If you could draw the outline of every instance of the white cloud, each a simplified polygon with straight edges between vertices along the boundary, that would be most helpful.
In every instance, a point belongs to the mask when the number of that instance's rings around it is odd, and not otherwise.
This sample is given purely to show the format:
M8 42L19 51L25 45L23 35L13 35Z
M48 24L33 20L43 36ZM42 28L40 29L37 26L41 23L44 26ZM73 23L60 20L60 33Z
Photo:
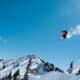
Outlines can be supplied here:
M67 39L74 37L72 36L77 36L78 35L79 37L80 33L80 25L77 25L76 27L72 29L68 32Z
M72 34L75 35L80 35L80 25L78 25L79 26L76 26L75 30L74 28Z
M72 34L69 32L68 31L67 38L68 39L72 37Z

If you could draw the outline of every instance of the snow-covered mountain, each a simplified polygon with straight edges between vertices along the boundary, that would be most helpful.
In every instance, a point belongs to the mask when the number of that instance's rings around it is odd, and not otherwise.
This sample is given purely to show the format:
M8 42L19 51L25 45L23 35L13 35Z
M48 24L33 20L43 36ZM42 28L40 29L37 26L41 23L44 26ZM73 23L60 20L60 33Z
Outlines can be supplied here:
M80 80L79 70L80 68L80 64L74 65L73 66L73 62L71 63L67 73L58 67L57 67L53 64L47 62L43 60L37 56L33 55L27 55L29 56L22 57L18 59L14 60L15 59L7 59L5 60L1 59L0 62L0 80Z

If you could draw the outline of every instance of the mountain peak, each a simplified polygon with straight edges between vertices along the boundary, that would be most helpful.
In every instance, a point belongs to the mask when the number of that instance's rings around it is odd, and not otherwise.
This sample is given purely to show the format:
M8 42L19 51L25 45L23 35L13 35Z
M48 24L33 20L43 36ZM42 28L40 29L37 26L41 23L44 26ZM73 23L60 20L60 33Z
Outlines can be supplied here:
M27 55L29 56L25 56L18 59L13 59L1 60L0 63L0 80L28 80L29 76L33 76L37 78L41 78L39 77L42 76L52 72L59 74L63 74L62 75L66 73L61 69L58 67L57 67L53 64L45 61L37 56L33 55ZM70 74L72 74L76 71L76 73L74 74L79 75L80 71L80 70L77 71L78 70L76 69L80 69L80 65L78 60L78 64L75 66L73 62L71 62L69 71L71 69L72 70Z

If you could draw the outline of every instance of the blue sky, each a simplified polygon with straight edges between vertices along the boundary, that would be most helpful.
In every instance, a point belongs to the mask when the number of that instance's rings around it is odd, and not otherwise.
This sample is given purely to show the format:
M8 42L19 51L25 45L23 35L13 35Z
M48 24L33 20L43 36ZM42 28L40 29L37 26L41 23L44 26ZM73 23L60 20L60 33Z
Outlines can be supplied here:
M72 28L76 26L76 25L80 25L80 1L78 0L0 0L0 58L15 58L23 56L30 54L34 54L39 56L47 61L54 63L59 66L63 67L68 66L66 65L70 63L70 61L79 59L80 57L80 43L79 45L80 40L80 36L77 36L72 38L68 40L62 40L61 37L61 30L66 29Z

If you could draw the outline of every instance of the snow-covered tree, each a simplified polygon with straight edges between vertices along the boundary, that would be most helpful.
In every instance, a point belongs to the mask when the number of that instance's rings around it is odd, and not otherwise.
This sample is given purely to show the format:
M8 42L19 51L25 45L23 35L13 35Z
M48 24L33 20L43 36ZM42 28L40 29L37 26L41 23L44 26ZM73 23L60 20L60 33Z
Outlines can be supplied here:
M71 74L73 69L73 60L70 64L70 65L67 71L68 72Z

